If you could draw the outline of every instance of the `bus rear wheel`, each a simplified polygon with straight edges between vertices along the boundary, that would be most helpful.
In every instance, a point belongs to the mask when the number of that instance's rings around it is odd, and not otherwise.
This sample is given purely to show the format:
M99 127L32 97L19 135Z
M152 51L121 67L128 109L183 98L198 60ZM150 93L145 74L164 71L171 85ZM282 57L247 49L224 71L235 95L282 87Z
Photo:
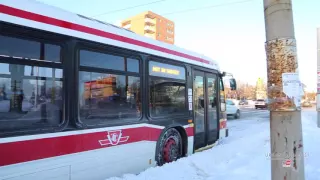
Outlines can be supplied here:
M157 155L157 159L158 165L162 166L161 165L175 161L180 158L182 157L182 144L183 144L181 136L178 130L174 128L171 128L167 130L160 139L158 151Z

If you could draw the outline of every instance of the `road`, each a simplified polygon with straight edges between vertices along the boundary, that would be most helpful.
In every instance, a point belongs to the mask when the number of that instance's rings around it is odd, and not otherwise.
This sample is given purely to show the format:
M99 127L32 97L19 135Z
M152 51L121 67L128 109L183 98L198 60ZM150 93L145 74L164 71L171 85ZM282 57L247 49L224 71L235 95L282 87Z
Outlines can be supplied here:
M240 119L237 120L253 119L260 118L258 119L264 118L268 119L270 117L270 113L268 109L256 109L253 107L248 107L240 106ZM302 111L315 111L315 106L311 107L306 107L302 108ZM232 117L228 117L228 120L234 120L234 118Z
M269 118L269 110L265 109L256 109L252 107L240 107L240 119L238 120L246 119L263 118ZM228 121L230 118L230 120L234 120L234 118L232 117L228 117Z
M240 118L243 119L253 118L255 117L264 118L268 118L269 116L269 110L267 109L263 109L247 108L242 108L240 109L241 113Z

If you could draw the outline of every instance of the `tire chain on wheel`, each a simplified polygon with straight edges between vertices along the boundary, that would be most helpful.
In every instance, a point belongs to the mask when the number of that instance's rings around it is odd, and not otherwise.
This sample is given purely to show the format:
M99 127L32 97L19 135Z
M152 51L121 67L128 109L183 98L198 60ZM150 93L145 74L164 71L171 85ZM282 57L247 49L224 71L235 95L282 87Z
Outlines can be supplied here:
M156 160L158 165L161 166L166 163L163 156L164 152L163 152L165 144L169 138L173 138L178 145L179 147L179 152L180 152L177 158L178 160L182 155L182 139L180 134L179 131L174 128L170 128L164 133L160 140L159 145L158 154L157 152Z

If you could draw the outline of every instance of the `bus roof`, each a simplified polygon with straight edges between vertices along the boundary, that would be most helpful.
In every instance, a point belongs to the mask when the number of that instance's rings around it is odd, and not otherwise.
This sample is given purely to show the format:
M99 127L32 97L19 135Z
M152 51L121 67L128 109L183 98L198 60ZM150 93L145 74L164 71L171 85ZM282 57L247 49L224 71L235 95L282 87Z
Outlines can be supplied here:
M63 10L59 8L48 5L32 0L26 0L22 1L18 0L0 0L0 21L12 23L56 33L97 42L110 45L138 51L158 56L163 57L201 66L220 71L220 68L217 61L194 52L169 44L142 36L120 27L107 23Z

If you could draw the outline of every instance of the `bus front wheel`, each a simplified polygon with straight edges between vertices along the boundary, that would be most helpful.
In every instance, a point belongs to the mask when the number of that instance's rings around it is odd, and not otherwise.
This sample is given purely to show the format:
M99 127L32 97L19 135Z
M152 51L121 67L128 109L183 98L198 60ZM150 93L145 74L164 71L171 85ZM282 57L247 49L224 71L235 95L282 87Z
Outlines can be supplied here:
M167 130L166 131L161 137L159 141L159 147L158 145L156 160L157 158L158 165L162 166L161 165L175 161L180 158L182 157L182 152L183 145L182 147L183 141L182 143L182 138L178 130L174 128L171 128Z

